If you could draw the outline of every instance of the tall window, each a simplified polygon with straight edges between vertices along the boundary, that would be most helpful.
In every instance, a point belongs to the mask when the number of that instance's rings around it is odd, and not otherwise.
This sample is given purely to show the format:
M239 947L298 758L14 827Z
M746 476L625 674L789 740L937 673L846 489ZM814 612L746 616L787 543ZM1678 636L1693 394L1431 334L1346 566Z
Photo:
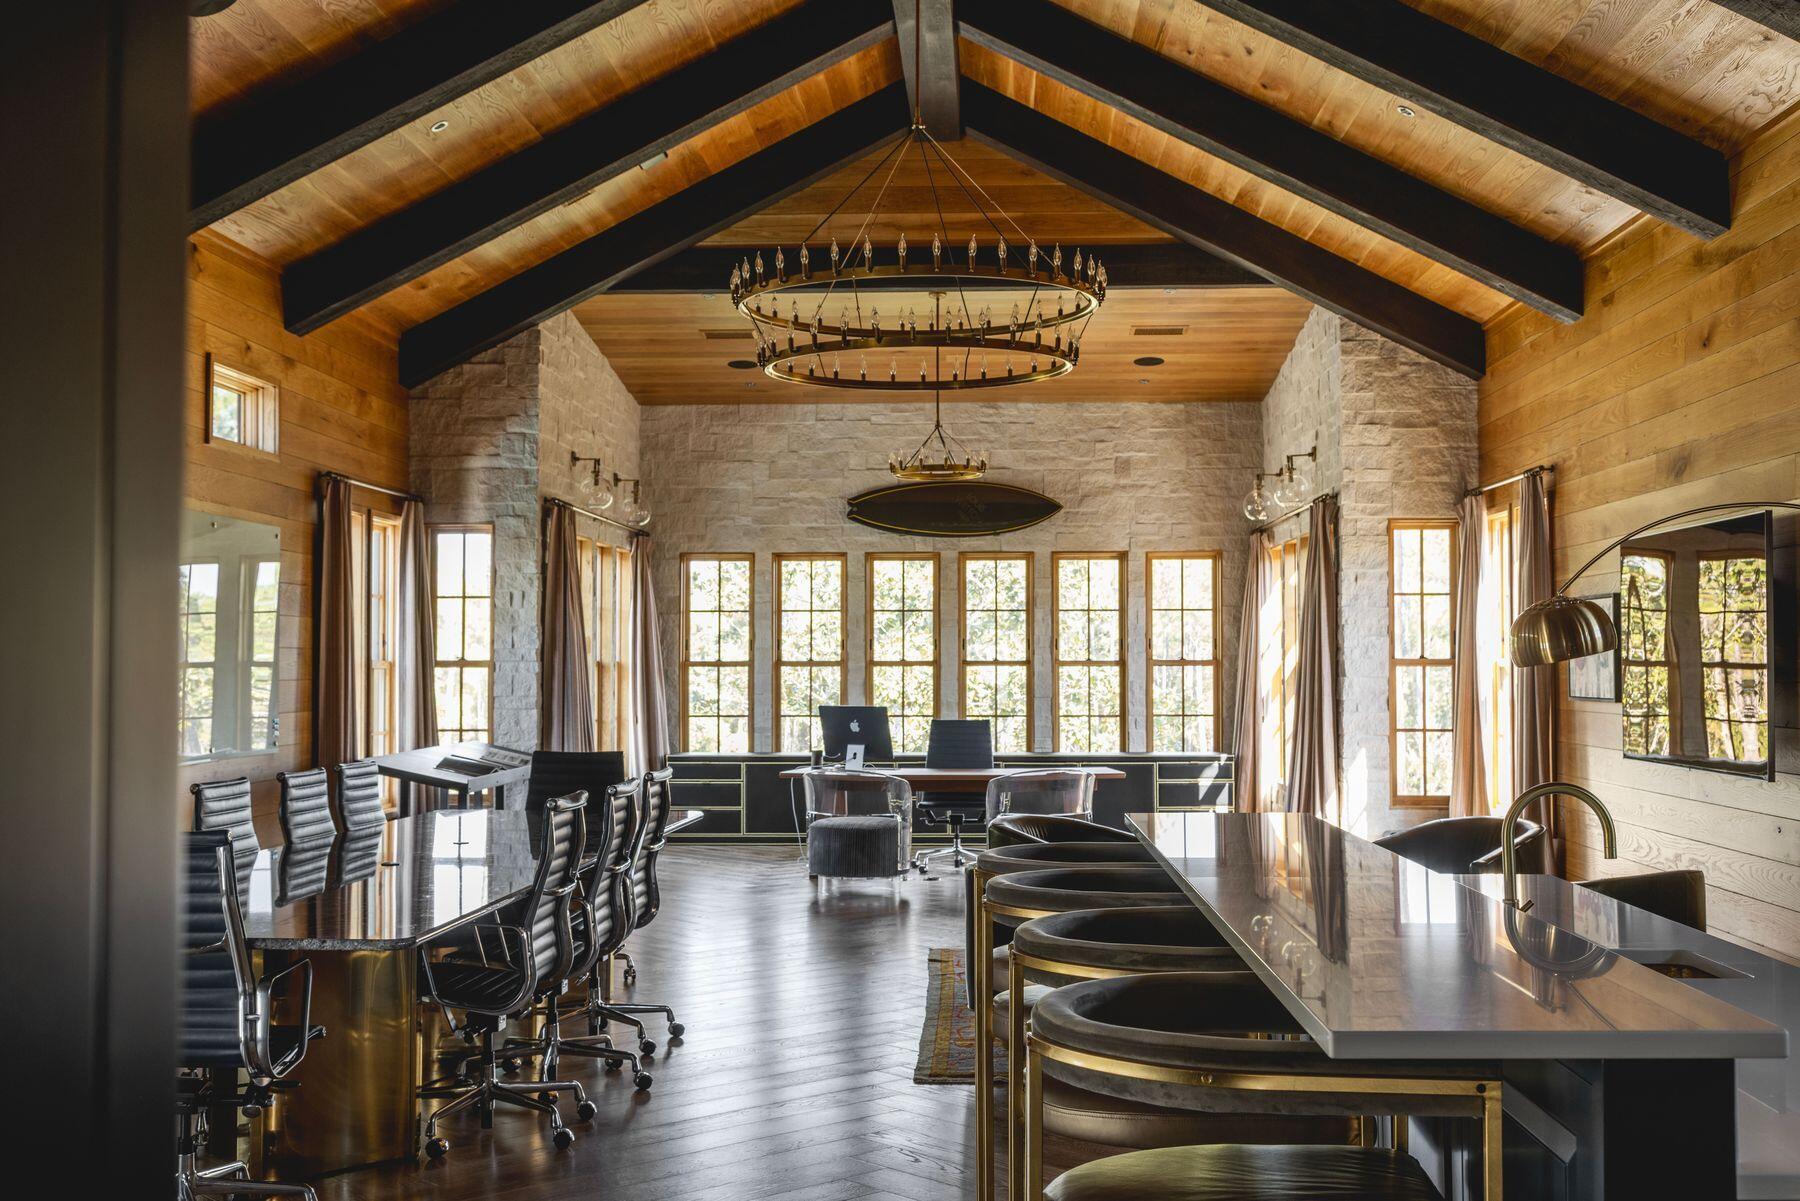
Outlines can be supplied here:
M279 611L279 560L247 561L244 567L246 575L242 592L245 601L247 645L244 657L245 687L243 695L248 698L249 746L251 750L273 750L276 744L276 721L274 687Z
M1447 521L1394 521L1390 523L1391 652L1390 706L1392 803L1397 806L1447 806L1453 774L1453 658L1456 523Z
M1514 541L1516 506L1509 503L1489 511L1485 522L1482 577L1480 582L1478 635L1481 675L1478 684L1486 793L1490 807L1504 806L1516 793L1513 783L1513 668L1511 660L1510 630L1515 614L1516 563Z
M440 736L445 741L491 741L492 635L492 530L488 527L438 527L433 530L436 632L435 698Z
M845 587L846 557L840 554L778 554L774 556L776 653L774 688L777 708L777 751L804 752L824 745L817 707L842 703L845 678Z
M1763 555L1706 555L1699 560L1698 604L1707 756L1712 758L1742 761L1760 761L1768 757L1768 663L1767 564Z
M353 537L356 547L353 587L360 602L355 615L355 654L361 667L357 681L358 699L364 718L361 753L372 757L399 750L394 741L396 708L395 644L397 639L395 585L398 569L398 519L368 510L357 510L353 515Z
M631 551L582 536L578 542L583 626L592 659L590 685L595 724L595 745L597 750L623 750L628 740L627 721L628 699L624 691L624 668L627 659L632 588Z
M1621 619L1620 642L1623 751L1628 754L1670 755L1675 715L1674 693L1672 687L1672 639L1668 621L1673 559L1659 552L1641 551L1621 556Z
M1029 750L1031 707L1030 689L1032 558L1027 554L962 555L961 559L962 585L962 717L991 720L995 752L1018 752Z
M684 629L682 680L682 722L684 750L700 752L749 752L752 720L751 662L752 648L753 555L744 554L725 555L684 555L682 560Z
M208 354L207 359L207 441L212 442L229 442L274 454L278 449L278 390L275 385L227 365Z
M215 684L218 644L218 602L219 564L211 562L193 562L180 566L180 606L182 658L180 667L179 754L190 756L207 755L214 751Z
M1149 750L1153 752L1211 752L1218 748L1218 617L1216 604L1218 561L1215 553L1190 554L1150 554L1145 561L1148 591Z
M1070 752L1116 752L1124 749L1123 672L1123 635L1125 604L1124 554L1087 555L1056 553L1052 557L1055 580L1054 607L1056 678L1056 750Z
M1304 535L1272 545L1268 553L1269 586L1258 621L1258 672L1260 691L1258 782L1263 808L1279 809L1285 797L1289 758L1289 738L1293 729L1299 653L1300 593L1309 538Z
M922 753L927 749L930 723L937 714L938 664L938 554L870 554L867 559L869 703L887 707L894 749L903 753Z

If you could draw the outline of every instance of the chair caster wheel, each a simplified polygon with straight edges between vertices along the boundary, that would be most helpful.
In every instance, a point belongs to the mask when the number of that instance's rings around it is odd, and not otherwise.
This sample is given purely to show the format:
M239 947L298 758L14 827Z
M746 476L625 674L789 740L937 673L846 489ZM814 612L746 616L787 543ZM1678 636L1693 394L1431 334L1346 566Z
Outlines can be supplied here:
M653 1082L653 1078L649 1073L639 1072L634 1075L633 1080L635 1088L639 1091L645 1091L649 1090Z
M560 1127L553 1133L553 1142L557 1149L565 1149L571 1145L574 1140L574 1133L566 1127Z
M449 1147L448 1141L441 1137L433 1137L426 1142L425 1150L428 1158L434 1161L443 1159L447 1154Z
M685 1027L682 1023L672 1022L668 1027L668 1033L671 1038L679 1038L685 1034Z
M537 1100L549 1104L554 1104L556 1100L556 1094L548 1091L542 1091L536 1094Z
M603 1070L608 1074L615 1074L619 1072L622 1066L619 1062L607 1061Z
M640 1052L643 1056L650 1056L654 1054L657 1048L654 1041L646 1039L640 1039L638 1045Z
M575 1111L577 1119L584 1122L593 1120L597 1113L597 1106L592 1100L584 1100L578 1103Z
M513 1074L518 1072L522 1065L522 1061L516 1057L509 1056L501 1060L501 1066L504 1071L509 1074Z

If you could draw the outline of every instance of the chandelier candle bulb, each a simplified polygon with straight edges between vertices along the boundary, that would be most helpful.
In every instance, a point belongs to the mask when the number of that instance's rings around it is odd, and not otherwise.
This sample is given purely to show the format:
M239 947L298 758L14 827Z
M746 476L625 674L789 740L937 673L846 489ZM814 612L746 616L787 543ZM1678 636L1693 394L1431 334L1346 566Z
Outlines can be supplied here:
M904 272L906 265L907 243L905 234L902 232L899 237L897 247L898 260L901 271Z

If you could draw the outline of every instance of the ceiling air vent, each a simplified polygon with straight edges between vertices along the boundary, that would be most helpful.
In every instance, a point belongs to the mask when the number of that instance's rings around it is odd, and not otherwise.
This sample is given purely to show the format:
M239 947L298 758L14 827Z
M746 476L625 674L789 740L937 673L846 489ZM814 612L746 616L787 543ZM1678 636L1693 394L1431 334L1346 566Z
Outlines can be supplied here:
M1187 325L1144 325L1132 327L1132 335L1143 337L1172 337L1184 335L1187 331Z
M751 340L754 334L748 327L734 328L701 329L700 333L705 340L733 341Z

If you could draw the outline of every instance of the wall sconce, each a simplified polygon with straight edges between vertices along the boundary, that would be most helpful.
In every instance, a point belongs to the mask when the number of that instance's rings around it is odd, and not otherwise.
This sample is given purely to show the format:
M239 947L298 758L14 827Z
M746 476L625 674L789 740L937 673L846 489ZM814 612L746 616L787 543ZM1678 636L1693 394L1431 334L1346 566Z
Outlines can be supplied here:
M1287 455L1273 493L1274 502L1284 511L1310 502L1315 490L1314 472L1312 468L1301 469L1296 467L1296 460L1304 459L1316 465L1317 457L1317 445L1305 452Z
M604 511L614 503L615 497L614 489L618 478L615 474L605 472L600 458L581 456L571 450L571 465L577 467L585 463L593 465L591 471L576 486L585 504L597 511Z

